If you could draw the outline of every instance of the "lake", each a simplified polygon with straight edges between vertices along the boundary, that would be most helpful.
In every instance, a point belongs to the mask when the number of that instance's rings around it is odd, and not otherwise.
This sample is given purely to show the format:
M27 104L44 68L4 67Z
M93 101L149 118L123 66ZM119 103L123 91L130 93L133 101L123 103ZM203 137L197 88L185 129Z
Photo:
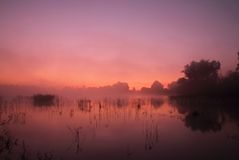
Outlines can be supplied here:
M204 100L172 99L165 96L160 97L154 96L120 96L118 97L92 98L65 98L59 97L52 103L38 103L29 97L17 97L9 99L2 98L0 104L0 159L7 160L15 159L52 160L76 160L80 159L87 160L122 160L161 159L165 160L172 159L239 159L239 108L238 103L234 100L224 101L220 100Z

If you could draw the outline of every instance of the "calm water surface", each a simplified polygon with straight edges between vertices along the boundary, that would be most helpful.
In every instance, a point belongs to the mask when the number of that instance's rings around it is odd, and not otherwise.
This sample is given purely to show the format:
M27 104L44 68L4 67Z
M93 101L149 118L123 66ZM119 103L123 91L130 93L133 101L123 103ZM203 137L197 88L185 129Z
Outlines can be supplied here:
M170 100L166 97L128 97L110 98L90 99L80 98L76 99L60 98L53 106L36 105L31 98L18 97L13 99L7 100L2 99L0 105L0 159L21 159L46 160L55 159L59 160L92 159L112 160L137 159L225 159L239 159L239 109L237 103L222 103L198 101L195 103L185 100Z

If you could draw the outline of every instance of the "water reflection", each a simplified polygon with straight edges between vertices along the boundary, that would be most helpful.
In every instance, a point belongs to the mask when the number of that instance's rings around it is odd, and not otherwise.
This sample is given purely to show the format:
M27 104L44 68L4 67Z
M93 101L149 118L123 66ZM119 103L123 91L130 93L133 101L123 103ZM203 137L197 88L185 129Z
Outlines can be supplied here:
M10 99L1 99L0 114L0 159L35 159L39 160L56 159L144 159L172 159L171 150L176 150L175 155L183 158L187 155L192 157L196 154L206 154L204 147L208 145L216 147L210 152L214 156L219 151L212 141L217 141L217 146L223 146L225 140L230 140L229 146L233 149L239 147L238 140L239 109L236 101L224 102L214 100L212 101L205 100L179 99L163 97L121 97L113 98L111 97L99 99L83 98L72 99L68 98L44 98L36 104L31 97L17 97ZM190 147L185 140L187 139L200 148L200 150ZM222 153L227 155L231 155L230 150L224 149ZM235 152L233 157L239 157Z
M159 142L159 126L157 125L160 125L156 122L152 121L148 124L146 124L145 128L144 126L145 142L145 147L144 145L145 150L151 150L154 146L156 144Z
M4 159L8 159L10 157L14 147L18 144L18 139L14 138L11 134L8 128L9 122L10 124L13 119L12 116L10 116L6 117L6 119L2 117L2 113L0 119L1 120L0 123L0 158Z
M34 95L31 97L33 101L33 105L36 106L42 107L45 106L45 107L50 106L59 106L61 103L62 105L61 100L58 96L54 95L46 94L47 95L37 94L35 95Z
M75 153L78 153L82 151L82 146L81 146L83 138L82 131L83 127L73 128L68 127L68 128L72 135L73 139L73 147L75 147Z
M82 111L91 112L92 105L91 104L91 100L87 99L81 99L77 101L79 109Z
M216 132L221 130L223 125L226 123L226 117L230 118L227 120L233 120L233 121L238 123L239 117L239 102L234 100L227 100L229 99L224 100L200 98L193 99L191 98L171 98L170 100L170 104L177 108L179 112L185 115L185 125L195 131L199 130L203 132L207 132L211 131Z
M38 152L37 155L37 160L50 160L54 159L54 157L52 153L50 152L42 153Z
M151 104L154 108L158 108L162 106L164 102L164 100L160 98L151 98Z

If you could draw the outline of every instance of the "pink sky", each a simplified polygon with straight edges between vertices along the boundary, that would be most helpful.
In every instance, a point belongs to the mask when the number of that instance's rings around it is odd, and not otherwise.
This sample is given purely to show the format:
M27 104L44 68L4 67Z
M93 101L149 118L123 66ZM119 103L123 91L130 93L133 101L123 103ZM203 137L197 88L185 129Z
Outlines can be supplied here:
M238 1L232 0L209 1L205 0L200 1L192 0L144 0L124 0L116 1L112 0L92 1L35 1L12 1L2 0L0 4L0 84L15 84L77 86L100 86L122 81L128 82L131 87L139 88L143 86L148 86L156 79L166 85L180 77L183 66L193 60L208 59L213 59L221 61L223 71L235 68L237 61L236 53L239 49L239 5Z

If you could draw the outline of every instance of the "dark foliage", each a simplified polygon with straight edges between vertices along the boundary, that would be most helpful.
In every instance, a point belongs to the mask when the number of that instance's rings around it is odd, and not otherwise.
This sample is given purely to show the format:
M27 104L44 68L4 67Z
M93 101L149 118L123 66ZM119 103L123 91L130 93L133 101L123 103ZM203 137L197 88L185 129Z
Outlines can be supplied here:
M164 100L161 98L151 98L151 105L155 108L159 108L164 104Z
M237 98L215 98L189 97L183 96L185 97L181 97L175 96L177 97L170 97L169 101L171 105L177 108L178 112L185 115L184 120L185 126L189 128L194 131L208 132L212 131L213 132L217 132L221 130L226 120L226 118L228 118L239 125L239 107L238 109L239 102Z
M236 71L239 71L239 52L237 53L238 55L238 62L237 66Z
M165 92L165 89L163 85L158 81L154 81L150 88L144 87L141 89L141 92L147 94L161 94Z
M198 62L193 61L193 62L189 63L191 64L185 66L183 72L186 75L184 76L190 80L195 80L199 81L206 80L214 80L218 78L218 72L220 68L220 62L216 61L202 60Z
M169 86L169 90L171 95L184 96L194 96L215 97L234 97L239 95L239 73L238 71L239 63L236 69L236 71L230 71L226 76L222 76L220 77L218 73L220 69L220 62L216 61L202 60L198 62L194 61L184 67L183 74L184 72L185 76L186 77L180 78L175 82L171 83Z

